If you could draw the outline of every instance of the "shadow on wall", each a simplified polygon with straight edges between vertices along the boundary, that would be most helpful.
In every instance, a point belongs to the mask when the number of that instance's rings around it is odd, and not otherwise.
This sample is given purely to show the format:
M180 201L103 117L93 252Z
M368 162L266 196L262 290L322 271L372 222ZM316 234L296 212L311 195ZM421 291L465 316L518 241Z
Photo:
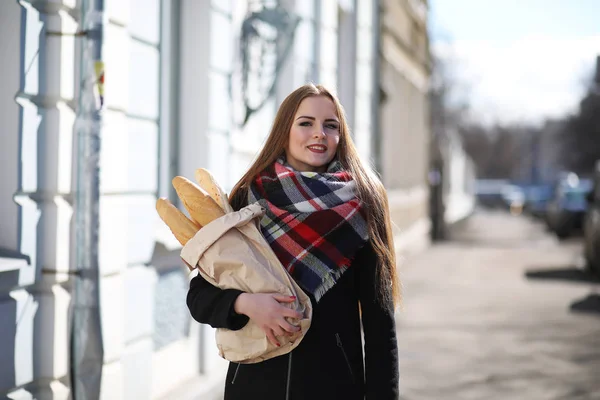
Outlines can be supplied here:
M56 287L50 292L30 292L23 288L18 288L20 274L30 275L28 270L32 268L26 261L12 258L0 258L0 315L2 319L0 326L0 399L8 398L8 394L19 388L30 390L36 397L36 390L41 390L38 383L48 377L63 376L67 373L68 348L67 344L70 327L69 293L65 287ZM64 333L56 336L57 332Z
M11 298L6 298L0 302L0 313L3 321L0 325L0 360L3 360L0 364L0 397L4 398L7 392L16 386L16 366L15 353L17 329L18 324L11 321L17 321L17 301ZM4 278L5 273L0 273L0 277Z
M24 312L18 315L19 303L20 298L25 296L12 295L11 290L18 286L19 281L20 269L28 264L28 259L15 259L16 252L5 249L0 249L0 294L0 315L2 319L0 326L0 397L4 398L5 394L16 386L22 383L18 373L20 361L16 359L17 355L17 335L19 332L20 323L26 323L23 319Z
M527 279L555 280L589 284L600 284L600 276L596 275L589 271L574 267L566 267L561 269L536 269L526 271L525 275ZM600 295L593 291L583 298L573 301L569 307L569 311L576 313L589 313L600 316Z
M0 300L0 313L2 320L0 327L0 374L0 398L8 398L8 393L13 391L18 387L25 387L47 371L42 368L43 359L53 351L54 335L53 325L48 325L47 321L43 321L43 313L39 311L41 301L23 289L13 291L7 296ZM45 309L53 309L54 305L50 301L46 301ZM46 329L40 329L42 323Z
M149 265L155 269L157 274L156 288L154 294L154 321L153 332L154 350L158 350L170 344L189 336L192 321L185 302L189 285L190 274L196 275L196 272L190 272L183 262L180 256L180 247L170 248L159 242L155 242L153 254Z

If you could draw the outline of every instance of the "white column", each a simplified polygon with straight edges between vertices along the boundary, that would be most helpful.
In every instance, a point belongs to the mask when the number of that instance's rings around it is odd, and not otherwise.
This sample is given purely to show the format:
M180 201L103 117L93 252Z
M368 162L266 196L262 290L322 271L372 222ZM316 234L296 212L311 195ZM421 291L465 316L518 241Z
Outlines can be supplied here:
M338 54L338 5L337 1L322 1L318 3L320 7L320 40L319 71L319 83L324 85L337 92Z
M39 307L36 317L33 341L36 357L34 357L34 379L50 383L37 385L33 392L38 398L55 399L68 399L69 393L65 380L69 372L68 365L70 326L69 314L70 292L63 285L68 285L69 276L67 272L73 267L70 246L72 236L71 227L72 208L71 203L72 188L73 128L75 113L72 107L74 92L75 38L71 35L61 35L55 36L50 33L40 44L39 63L40 82L37 95L29 100L37 106L41 117L37 149L38 171L36 192L30 192L29 197L37 203L40 213L36 266L40 279L38 287L34 291L34 298ZM44 4L48 13L43 17L46 36L51 32L75 33L79 25L65 9L58 9L56 2L49 1ZM60 5L67 8L76 7L73 1L63 1ZM27 86L22 94L23 98L35 93L27 92ZM34 17L36 12L30 9L27 13Z
M10 87L0 83L0 102L9 95L13 105L3 104L1 112L10 113L5 120L7 135L2 135L2 151L12 149L11 153L1 157L3 163L15 163L6 167L10 173L0 189L2 199L15 200L18 205L2 206L3 211L12 209L12 216L0 216L3 227L6 220L6 233L12 237L12 243L0 238L0 245L22 252L30 257L31 265L22 265L12 271L0 271L1 291L9 296L0 305L6 312L9 321L2 336L12 337L13 351L4 364L15 369L13 373L0 373L4 377L2 397L11 386L21 388L9 391L13 397L31 396L40 399L67 399L70 393L67 386L69 343L69 270L71 266L71 184L74 112L72 108L74 93L74 36L59 33L75 33L79 25L67 11L76 5L71 1L40 1L35 7L28 1L2 3L0 15L9 20L1 23L2 29L12 29L2 34L2 41L13 54L0 54L8 64L7 77L16 71L10 67L10 60L18 66Z
M371 136L375 134L373 131L372 114L372 103L374 101L374 94L378 87L373 87L373 67L375 59L378 55L373 47L374 35L377 34L377 29L373 25L373 0L357 0L357 19L356 42L356 69L354 131L354 139L361 156L365 162L370 162L373 156Z
M339 12L338 41L338 67L337 71L338 91L339 98L345 110L349 126L352 132L354 131L355 123L356 78L357 52L357 39L359 34L358 29L356 11L354 7L354 1L349 1L340 2Z
M209 122L209 97L205 94L209 92L210 40L210 0L183 0L181 4L180 80L179 121L179 164L178 173L187 177L193 176L194 170L199 167L206 167L206 161L208 157L208 139L206 134Z

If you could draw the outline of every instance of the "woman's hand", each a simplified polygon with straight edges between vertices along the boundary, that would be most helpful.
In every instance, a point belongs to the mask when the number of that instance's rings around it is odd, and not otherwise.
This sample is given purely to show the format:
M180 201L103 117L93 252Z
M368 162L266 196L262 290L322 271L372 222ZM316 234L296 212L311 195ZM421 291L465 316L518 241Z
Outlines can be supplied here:
M290 336L299 331L299 327L293 325L286 321L286 317L298 320L302 318L304 314L279 304L282 303L292 303L297 299L292 296L286 296L275 293L242 293L237 298L234 304L234 309L236 313L246 315L261 327L264 331L269 341L274 345L279 347L280 345L274 336L282 336L286 334Z

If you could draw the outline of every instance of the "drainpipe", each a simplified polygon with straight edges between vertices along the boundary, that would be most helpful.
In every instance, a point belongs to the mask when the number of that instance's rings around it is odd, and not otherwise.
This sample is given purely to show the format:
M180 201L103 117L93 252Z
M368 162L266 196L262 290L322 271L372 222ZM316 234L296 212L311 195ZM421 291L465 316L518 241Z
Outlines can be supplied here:
M373 0L373 62L372 85L371 122L372 128L371 139L371 143L373 164L377 172L381 175L383 181L383 164L381 148L382 138L380 118L380 86L381 50L380 48L382 31L380 21L380 0Z
M82 0L80 75L80 92L78 97L77 114L74 128L77 144L75 208L75 232L76 270L72 306L73 316L71 338L71 372L72 396L74 400L91 400L100 398L100 392L104 355L99 306L99 274L98 251L99 203L99 174L100 132L102 116L103 75L102 46L104 0Z

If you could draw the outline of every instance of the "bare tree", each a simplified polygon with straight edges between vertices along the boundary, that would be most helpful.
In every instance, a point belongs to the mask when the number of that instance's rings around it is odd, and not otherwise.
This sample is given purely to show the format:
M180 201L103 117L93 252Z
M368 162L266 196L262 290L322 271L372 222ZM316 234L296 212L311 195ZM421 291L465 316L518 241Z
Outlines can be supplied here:
M565 128L562 137L562 142L564 149L562 158L566 166L570 169L581 174L585 175L589 174L593 171L596 160L600 160L600 85L591 79L589 79L587 92L580 102L577 112L566 119Z
M454 133L459 134L465 150L474 161L479 178L511 178L519 168L518 161L520 156L519 143L523 139L515 132L517 127L509 126L488 126L473 118L471 114L466 85L458 79L454 73L458 64L453 58L442 58L434 56L430 96L430 101L433 137L432 144L433 156L442 157L434 151L440 151L448 135Z

